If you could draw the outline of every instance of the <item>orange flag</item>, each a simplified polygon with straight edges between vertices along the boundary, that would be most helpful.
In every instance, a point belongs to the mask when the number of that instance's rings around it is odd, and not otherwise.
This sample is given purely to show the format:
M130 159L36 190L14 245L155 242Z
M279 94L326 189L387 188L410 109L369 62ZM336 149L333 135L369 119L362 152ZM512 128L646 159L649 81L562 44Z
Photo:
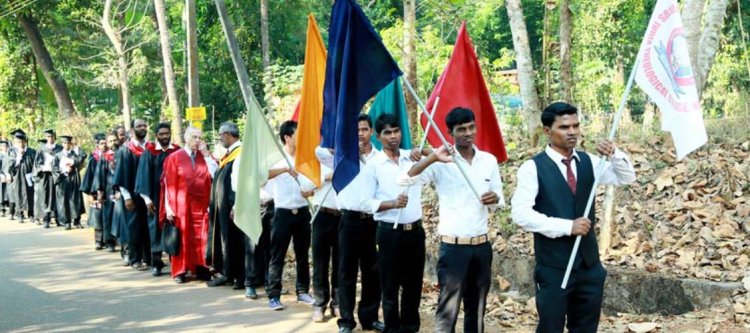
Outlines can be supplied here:
M314 17L310 14L308 18L307 38L301 100L299 106L299 116L297 134L297 146L295 160L295 169L319 186L321 182L320 164L315 155L315 150L320 143L320 130L323 111L323 94L326 66L327 53Z

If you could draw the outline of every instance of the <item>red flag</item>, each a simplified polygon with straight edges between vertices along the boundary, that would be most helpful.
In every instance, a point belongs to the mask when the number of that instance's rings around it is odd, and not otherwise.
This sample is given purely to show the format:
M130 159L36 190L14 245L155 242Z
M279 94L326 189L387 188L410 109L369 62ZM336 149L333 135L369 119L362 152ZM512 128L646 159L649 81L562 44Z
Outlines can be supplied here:
M299 119L299 115L300 111L301 98L297 103L291 119L291 120L296 121L300 120Z
M438 81L426 105L426 109L430 112L437 97L441 98L434 115L434 119L443 134L447 133L447 127L444 122L447 114L456 107L463 107L471 109L474 113L477 127L477 135L475 139L475 143L479 149L493 154L499 162L504 162L508 159L505 146L489 93L487 88L470 38L466 30L466 25L464 21L459 31L452 55L444 71ZM438 147L442 144L433 127L428 136L428 140L433 147ZM421 115L422 128L426 128L428 121L425 115ZM454 140L447 134L446 139L452 144Z

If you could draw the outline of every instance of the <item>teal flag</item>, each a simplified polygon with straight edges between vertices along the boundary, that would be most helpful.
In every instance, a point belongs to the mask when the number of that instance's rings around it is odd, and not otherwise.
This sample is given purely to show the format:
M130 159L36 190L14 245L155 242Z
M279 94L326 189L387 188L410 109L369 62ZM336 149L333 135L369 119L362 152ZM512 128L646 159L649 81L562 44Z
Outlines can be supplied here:
M400 76L386 86L377 94L373 103L369 111L369 114L374 126L375 121L379 115L387 113L395 114L399 116L402 134L401 148L408 150L412 149L412 143L406 105L402 88ZM380 143L376 138L374 134L371 140L372 144L379 149L383 149Z

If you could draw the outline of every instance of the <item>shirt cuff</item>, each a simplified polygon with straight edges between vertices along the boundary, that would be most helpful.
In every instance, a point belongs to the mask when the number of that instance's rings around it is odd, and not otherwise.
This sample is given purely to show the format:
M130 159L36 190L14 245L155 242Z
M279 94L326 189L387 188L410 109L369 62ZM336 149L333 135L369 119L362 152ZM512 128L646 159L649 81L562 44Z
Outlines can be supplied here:
M141 194L140 193L141 199L142 197L146 205L148 205L152 203L152 201L147 195Z
M409 176L408 173L404 173L400 175L399 175L396 181L398 185L403 186L411 186L416 184L419 183L419 175L412 177Z
M119 189L122 197L123 197L124 200L131 200L131 195L129 191L127 189L120 187Z

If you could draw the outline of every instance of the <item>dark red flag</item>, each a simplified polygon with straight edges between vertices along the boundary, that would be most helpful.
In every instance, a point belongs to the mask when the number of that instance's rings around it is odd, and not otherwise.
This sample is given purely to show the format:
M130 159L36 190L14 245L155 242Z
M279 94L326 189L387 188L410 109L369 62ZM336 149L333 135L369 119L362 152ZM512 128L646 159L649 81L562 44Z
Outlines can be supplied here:
M476 119L477 131L475 143L479 149L493 154L499 162L504 162L508 159L498 121L471 40L466 30L466 25L464 21L459 31L452 55L444 71L438 81L427 103L426 108L428 112L432 112L432 108L436 98L440 97L439 105L435 111L434 118L442 133L446 135L446 139L452 144L452 138L447 134L447 127L444 122L447 115L454 107L464 107L473 110ZM433 127L428 136L428 140L433 147L438 147L442 144ZM428 121L425 115L421 115L422 128L426 128Z

